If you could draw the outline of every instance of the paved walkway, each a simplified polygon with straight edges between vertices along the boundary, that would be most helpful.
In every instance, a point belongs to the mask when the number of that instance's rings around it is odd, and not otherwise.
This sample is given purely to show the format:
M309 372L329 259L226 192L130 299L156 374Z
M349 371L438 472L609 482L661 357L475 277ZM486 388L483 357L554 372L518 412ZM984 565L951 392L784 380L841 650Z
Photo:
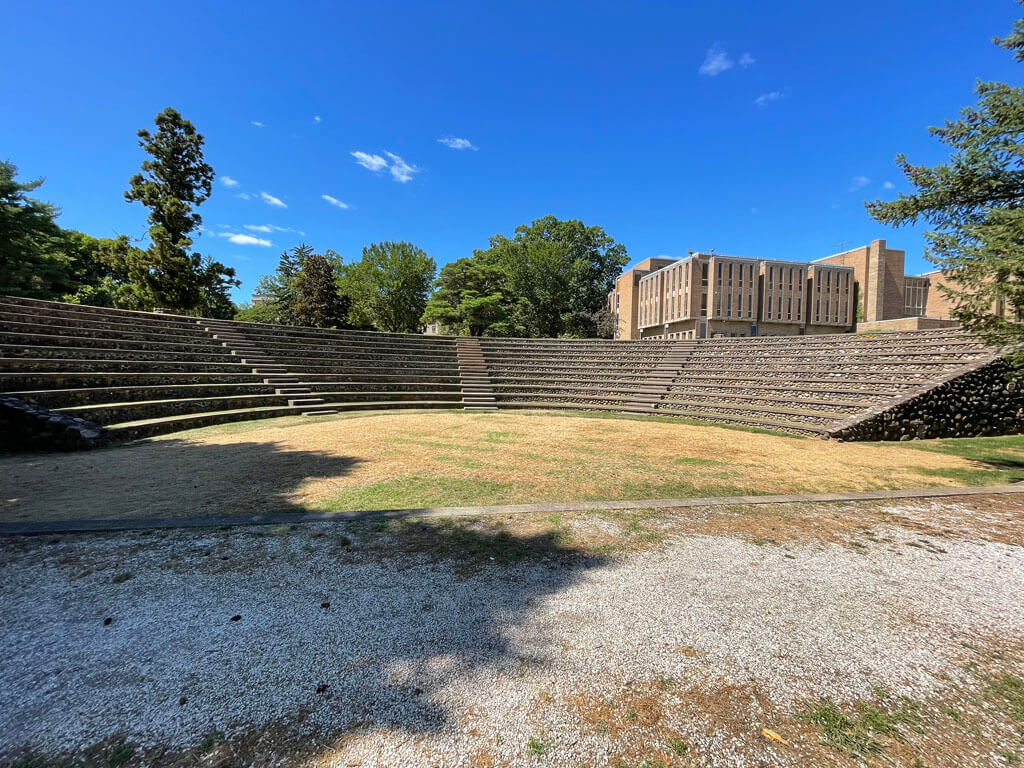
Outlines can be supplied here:
M592 510L669 509L732 505L755 505L789 503L896 500L961 497L983 495L1024 494L1024 484L963 488L934 488L930 489L784 495L741 496L621 501L590 501L582 502L373 510L342 512L281 513L262 515L228 515L193 517L121 519L111 520L91 519L56 521L0 523L0 535L37 535L163 529L269 525L414 517L445 517L564 512L578 512Z

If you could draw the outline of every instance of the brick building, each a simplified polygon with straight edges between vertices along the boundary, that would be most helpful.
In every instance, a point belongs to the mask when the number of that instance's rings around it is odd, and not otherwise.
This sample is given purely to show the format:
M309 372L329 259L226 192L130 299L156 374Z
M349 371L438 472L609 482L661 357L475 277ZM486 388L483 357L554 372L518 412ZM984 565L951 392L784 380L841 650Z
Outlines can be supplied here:
M905 275L905 251L888 248L885 240L875 240L866 245L807 263L695 253L682 260L649 259L622 275L609 295L608 308L616 318L616 338L701 338L717 336L794 335L857 331L910 330L953 326L952 303L939 287L956 282L938 270L914 276ZM992 309L999 314L1008 315L1016 311L997 302Z

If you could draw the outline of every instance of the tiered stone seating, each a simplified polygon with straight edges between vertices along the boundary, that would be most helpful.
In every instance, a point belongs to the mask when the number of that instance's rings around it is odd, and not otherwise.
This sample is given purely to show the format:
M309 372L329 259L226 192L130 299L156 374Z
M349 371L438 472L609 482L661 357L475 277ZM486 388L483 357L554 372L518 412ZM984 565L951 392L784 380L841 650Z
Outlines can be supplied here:
M535 408L588 409L667 415L817 435L859 434L849 426L992 361L996 353L958 329L863 335L737 338L690 341L623 341L483 338L474 339L274 326L77 306L0 296L0 392L42 407L104 426L111 437L125 439L223 422L302 413L310 416L343 410L407 408Z
M564 409L594 409L639 412L647 412L666 390L683 359L687 357L695 343L640 342L591 340L509 339L482 338L480 342L495 398L499 407L514 408L550 407Z
M83 418L102 426L115 438L131 438L222 422L301 413L318 413L349 409L412 407L460 407L462 398L454 340L361 332L282 328L80 306L0 296L0 391L63 414ZM271 352L273 360L246 358L206 326L236 329ZM297 397L296 390L315 393L313 397Z
M993 357L992 352L977 340L957 330L943 329L872 337L847 334L822 336L713 339L700 342L679 372L664 399L656 405L657 412L719 422L733 423L807 434L823 434L860 413Z

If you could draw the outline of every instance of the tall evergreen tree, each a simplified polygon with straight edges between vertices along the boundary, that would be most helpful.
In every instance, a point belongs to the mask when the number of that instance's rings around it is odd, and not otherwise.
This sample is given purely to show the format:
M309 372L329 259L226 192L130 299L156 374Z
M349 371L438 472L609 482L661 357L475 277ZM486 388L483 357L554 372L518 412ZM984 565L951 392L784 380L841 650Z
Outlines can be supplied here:
M954 280L951 286L940 288L954 301L953 317L994 344L1024 344L1024 325L993 311L999 305L1024 312L1024 88L1001 83L979 81L976 86L977 105L963 109L958 120L928 130L951 150L950 161L931 168L910 163L902 153L895 160L916 191L889 202L877 200L865 204L870 215L878 221L896 227L924 220L935 228L925 235L929 244L924 255ZM1012 33L995 44L1013 52L1017 61L1024 61L1024 18L1015 22ZM1018 361L1024 363L1024 351L1017 353Z
M125 303L142 308L165 307L181 312L206 312L222 303L227 287L241 285L234 277L234 270L192 251L192 233L202 224L202 218L195 209L210 197L214 173L203 157L203 136L173 108L167 108L155 117L156 133L143 129L138 132L140 147L151 157L142 163L141 172L132 177L124 198L130 202L139 202L150 210L148 215L150 246L145 250L126 251L124 264L129 282L123 289Z
M313 253L303 259L300 270L294 282L293 311L299 324L321 328L340 327L346 326L350 300L339 292L335 268L323 255Z
M313 247L301 242L299 245L281 253L278 265L273 274L263 276L258 283L255 293L265 297L270 297L270 301L260 305L259 314L262 322L269 322L286 325L294 325L298 323L294 310L295 294L295 282L301 271L303 262L314 253Z
M42 179L26 182L17 181L17 168L11 162L0 162L0 293L14 294L46 299L56 298L65 291L73 289L68 260L64 256L61 248L63 233L55 221L59 211L54 206L28 196L42 185Z

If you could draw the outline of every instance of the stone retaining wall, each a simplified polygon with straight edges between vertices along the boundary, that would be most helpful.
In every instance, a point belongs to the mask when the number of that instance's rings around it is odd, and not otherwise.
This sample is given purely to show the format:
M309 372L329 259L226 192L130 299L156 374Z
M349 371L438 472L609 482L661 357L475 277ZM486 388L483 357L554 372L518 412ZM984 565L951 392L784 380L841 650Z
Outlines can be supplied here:
M1024 433L1024 371L1013 369L1005 360L999 359L914 396L908 396L905 400L874 415L831 432L828 436L839 440L901 440L1017 434Z
M74 450L89 449L103 445L107 441L102 429L86 420L56 413L13 397L0 395L0 450Z

